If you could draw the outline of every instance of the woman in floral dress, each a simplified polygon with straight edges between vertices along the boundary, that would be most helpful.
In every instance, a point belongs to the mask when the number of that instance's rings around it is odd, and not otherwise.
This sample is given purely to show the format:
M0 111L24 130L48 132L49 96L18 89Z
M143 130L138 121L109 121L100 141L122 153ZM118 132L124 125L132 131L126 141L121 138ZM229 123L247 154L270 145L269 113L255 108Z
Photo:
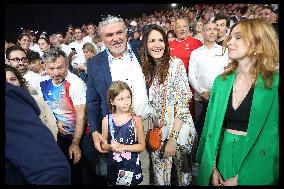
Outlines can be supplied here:
M191 115L189 111L189 103L192 98L192 94L189 88L188 80L182 60L174 57L170 57L168 40L166 35L162 28L156 25L149 25L144 31L142 45L140 50L141 58L141 64L148 88L149 88L149 102L151 106L151 115L155 121L155 117L159 126L163 116L163 126L161 130L162 134L161 145L160 149L151 152L151 158L154 174L154 185L189 185L192 179L191 172L190 157L193 143L196 133Z

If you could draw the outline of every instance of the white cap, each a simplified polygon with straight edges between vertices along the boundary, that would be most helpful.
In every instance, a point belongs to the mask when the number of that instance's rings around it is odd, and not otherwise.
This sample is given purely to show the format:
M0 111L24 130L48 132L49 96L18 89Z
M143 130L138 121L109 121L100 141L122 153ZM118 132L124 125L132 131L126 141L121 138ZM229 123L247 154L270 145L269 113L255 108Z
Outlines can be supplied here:
M137 24L135 20L134 20L130 22L130 25L133 26L137 26Z

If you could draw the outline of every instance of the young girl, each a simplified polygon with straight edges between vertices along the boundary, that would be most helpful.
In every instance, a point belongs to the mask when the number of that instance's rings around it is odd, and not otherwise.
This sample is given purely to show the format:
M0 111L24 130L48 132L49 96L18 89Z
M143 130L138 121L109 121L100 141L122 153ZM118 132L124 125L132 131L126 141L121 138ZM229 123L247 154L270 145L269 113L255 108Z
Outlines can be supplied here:
M137 185L142 182L143 178L142 174L141 165L138 153L143 151L145 148L145 140L143 128L142 121L141 117L135 116L131 107L132 103L132 93L127 83L120 81L114 81L110 86L108 90L108 102L109 108L112 113L105 117L102 122L102 135L108 142L107 144L103 144L102 147L104 150L113 151L108 154L108 163L107 179L109 185Z

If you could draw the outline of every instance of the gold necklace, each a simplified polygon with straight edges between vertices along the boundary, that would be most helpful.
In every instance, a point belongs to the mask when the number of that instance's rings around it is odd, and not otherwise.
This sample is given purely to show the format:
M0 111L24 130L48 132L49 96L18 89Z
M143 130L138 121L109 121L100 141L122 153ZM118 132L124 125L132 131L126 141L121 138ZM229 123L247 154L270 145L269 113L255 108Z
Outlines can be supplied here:
M238 108L241 103L242 103L245 98L245 97L248 93L251 86L253 82L252 83L252 79L249 79L247 83L246 81L242 79L237 79L239 78L238 75L237 76L234 83L233 90L233 104L235 105L234 107ZM241 86L242 85L244 84L244 91L243 96L242 94L238 100L237 95L237 85L239 88L240 84L240 80L242 80ZM239 91L241 91L240 89Z
M242 102L244 98L243 97L242 95L240 99L241 99L240 101L237 97L237 91L236 93L237 89L236 91L236 86L233 87L233 92L234 96L233 99L234 103L236 106L234 107L238 107Z

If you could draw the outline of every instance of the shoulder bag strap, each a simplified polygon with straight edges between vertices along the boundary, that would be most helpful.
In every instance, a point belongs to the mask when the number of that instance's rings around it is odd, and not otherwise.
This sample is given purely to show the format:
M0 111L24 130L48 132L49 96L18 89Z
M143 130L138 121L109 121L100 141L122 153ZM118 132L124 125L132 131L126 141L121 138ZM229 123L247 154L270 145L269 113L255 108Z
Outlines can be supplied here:
M161 129L163 127L165 112L166 100L166 96L168 84L168 75L166 78L166 85L164 91L164 97L162 109L162 115L160 123L160 125L159 129Z

